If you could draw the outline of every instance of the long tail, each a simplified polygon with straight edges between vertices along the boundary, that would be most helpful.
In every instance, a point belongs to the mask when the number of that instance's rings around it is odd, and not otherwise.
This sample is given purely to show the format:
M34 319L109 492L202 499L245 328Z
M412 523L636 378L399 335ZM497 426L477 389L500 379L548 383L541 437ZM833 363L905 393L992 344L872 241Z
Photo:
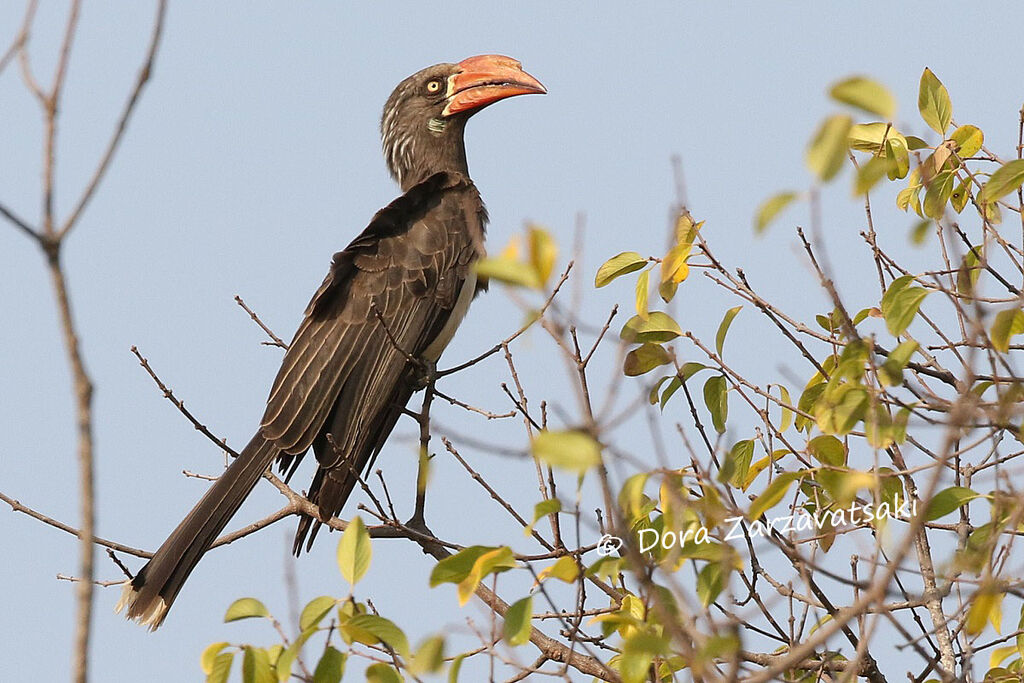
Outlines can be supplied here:
M264 472L279 454L279 450L258 433L248 444L165 541L152 558L125 588L115 610L119 612L127 606L126 617L154 630L160 626L179 591L203 555L210 547L255 486Z

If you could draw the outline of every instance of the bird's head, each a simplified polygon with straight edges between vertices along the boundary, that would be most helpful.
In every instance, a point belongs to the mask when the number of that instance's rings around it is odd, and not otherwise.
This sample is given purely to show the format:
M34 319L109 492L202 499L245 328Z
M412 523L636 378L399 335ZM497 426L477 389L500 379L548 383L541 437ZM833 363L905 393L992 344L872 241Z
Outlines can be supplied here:
M456 64L448 63L431 66L407 78L396 87L385 105L381 121L382 146L389 171L404 189L436 172L446 170L466 172L463 132L466 120L480 109L499 100L522 94L543 94L547 92L542 84L523 70L519 62L511 58L498 55L481 55L466 59Z

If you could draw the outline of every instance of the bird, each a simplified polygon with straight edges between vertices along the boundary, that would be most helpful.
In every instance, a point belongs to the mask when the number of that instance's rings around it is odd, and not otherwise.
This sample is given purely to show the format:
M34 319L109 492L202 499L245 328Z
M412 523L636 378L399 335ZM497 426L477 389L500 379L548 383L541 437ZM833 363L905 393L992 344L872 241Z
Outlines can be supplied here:
M328 274L311 299L274 380L258 431L142 568L125 586L116 610L153 631L160 626L188 577L263 475L275 462L288 479L311 447L318 464L306 497L318 506L319 518L301 515L294 541L294 554L309 549L320 526L340 512L362 473L370 467L409 401L452 338L472 300L485 285L476 278L474 263L485 256L486 209L469 174L463 132L469 118L490 104L516 95L545 94L547 89L512 57L479 54L456 63L441 63L416 72L396 86L383 108L380 128L384 160L402 194L374 215L366 228L344 249L334 255Z

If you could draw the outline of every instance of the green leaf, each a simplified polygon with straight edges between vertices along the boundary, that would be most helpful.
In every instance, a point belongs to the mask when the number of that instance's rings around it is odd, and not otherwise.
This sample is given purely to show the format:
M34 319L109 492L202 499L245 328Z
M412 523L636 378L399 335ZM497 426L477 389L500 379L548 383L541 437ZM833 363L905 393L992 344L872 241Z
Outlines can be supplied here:
M206 683L226 683L229 678L234 656L234 652L228 651L219 654L215 657L211 665L211 669L206 678Z
M360 614L353 617L340 627L345 630L358 642L366 642L365 635L369 633L371 642L367 643L372 645L379 641L384 643L405 659L409 659L410 653L408 641L402 630L390 620L373 614Z
M934 521L956 510L965 504L981 495L968 488L954 486L945 489L935 494L928 503L925 513L926 521Z
M1024 159L1018 159L1006 163L994 172L982 188L978 196L979 203L988 204L994 203L1004 196L1017 190L1024 182Z
M408 670L414 675L421 675L427 673L436 673L442 669L444 661L444 652L445 638L440 635L435 635L422 642L413 657Z
M530 524L524 528L524 535L530 536L537 521L546 516L557 513L561 510L561 503L559 499L555 498L549 498L537 503L534 507L534 515Z
M909 361L918 348L918 342L910 340L900 343L897 347L890 352L884 363L879 369L879 377L883 384L889 386L898 386L902 384L903 380L903 371Z
M366 679L367 683L402 683L402 679L400 675L392 666L382 663L374 663L366 669Z
M894 115L896 107L896 101L887 88L872 80L864 77L856 76L839 82L831 88L830 95L833 99L890 120Z
M474 264L478 277L500 282L507 285L524 287L534 289L539 289L542 283L538 274L532 265L501 256L481 259Z
M310 601L302 610L299 621L300 631L304 631L318 625L325 615L332 610L337 603L336 599L330 596L320 596Z
M952 117L952 107L948 91L930 69L926 68L921 76L918 101L918 107L924 122L943 137Z
M623 683L643 683L648 680L648 673L654 657L666 653L668 645L665 639L638 630L627 639L624 644L618 667Z
M619 277L642 268L647 264L647 260L642 257L638 252L623 252L607 260L599 269L596 275L595 282L595 286L599 288L603 287Z
M242 598L233 602L229 607L224 616L224 622L226 623L248 618L269 617L270 613L262 602L254 598Z
M844 466L846 461L846 449L843 443L837 437L830 435L821 435L811 440L808 444L807 448L811 455L820 462L826 465L838 467Z
M873 156L859 166L855 177L854 190L854 195L863 195L869 192L886 175L892 164L887 157L875 157ZM887 141L887 149L892 148Z
M314 671L313 678L314 683L340 683L343 675L346 659L346 655L336 649L328 644Z
M449 668L448 683L458 683L458 678L461 668L462 663L466 656L465 654L461 654L455 658Z
M213 671L215 661L222 650L230 645L228 642L216 642L206 647L201 655L200 661L202 672L208 675Z
M766 199L758 208L755 219L755 233L762 233L774 219L790 204L800 196L796 192L782 192Z
M666 313L658 311L654 311L649 313L646 319L638 315L633 317L625 324L620 333L621 339L629 343L645 343L649 342L660 343L669 341L681 335L681 330L677 322Z
M754 500L749 509L747 515L750 520L757 520L763 514L779 502L786 494L792 482L801 477L801 473L789 472L778 475L768 486L763 493Z
M734 318L742 308L742 305L729 309L721 322L716 335L716 349L719 356L722 356L722 352L726 336Z
M910 167L910 163L909 152L905 144L898 138L886 139L885 146L885 157L888 164L887 173L887 177L891 180L901 179L907 177Z
M316 625L302 632L280 655L274 663L274 668L276 672L279 683L285 683L291 676L291 670L294 663L307 640L317 632Z
M846 158L848 147L848 137L852 124L851 118L846 115L835 115L826 119L818 130L806 153L806 162L811 171L815 173L821 181L828 181L837 174Z
M625 356L623 364L623 372L625 376L640 376L656 368L671 363L671 356L667 350L659 344L646 343L641 346L632 350Z
M881 303L881 310L888 329L893 335L898 336L904 332L918 312L922 302L929 292L923 288L910 286L914 276L901 276L891 283L883 296Z
M706 608L715 601L718 596L723 590L727 576L726 571L722 564L717 562L708 563L699 573L697 580L697 594L702 606Z
M367 683L402 683L403 679L396 669L389 665L382 663L376 663L367 668L366 672L367 678Z
M249 646L245 646L242 667L242 678L245 683L278 683L277 679L270 664L268 654L266 650Z
M982 131L973 125L962 125L957 128L949 138L957 143L957 154L961 160L971 157L975 154L982 148L984 140L984 136Z
M589 435L578 430L560 431L544 430L536 435L532 444L533 455L548 465L581 473L601 463L601 445Z
M923 203L923 210L926 216L938 220L942 218L945 211L945 207L951 196L956 178L952 171L943 171L929 182Z
M531 632L532 604L532 596L527 596L511 605L504 616L504 639L513 647L524 644L529 641Z
M990 333L992 344L995 349L1004 353L1008 352L1011 337L1018 334L1024 333L1024 312L1018 307L1003 310L996 314Z
M970 197L970 185L971 181L968 176L959 183L953 191L950 197L950 203L953 208L958 214L962 212L966 205Z
M728 481L733 487L739 487L746 479L754 451L754 440L747 439L739 441L732 447L726 457L717 479L722 482Z
M727 382L724 375L717 375L708 379L704 384L703 391L706 405L711 414L714 427L718 433L724 433L728 414L728 395Z
M340 540L337 551L337 561L341 574L349 584L353 586L361 580L366 573L370 565L372 557L372 549L370 537L360 516L356 516L349 523Z
M648 269L641 273L637 280L635 292L635 301L637 313L642 319L647 319L649 312L648 306L649 296L649 282L650 270Z

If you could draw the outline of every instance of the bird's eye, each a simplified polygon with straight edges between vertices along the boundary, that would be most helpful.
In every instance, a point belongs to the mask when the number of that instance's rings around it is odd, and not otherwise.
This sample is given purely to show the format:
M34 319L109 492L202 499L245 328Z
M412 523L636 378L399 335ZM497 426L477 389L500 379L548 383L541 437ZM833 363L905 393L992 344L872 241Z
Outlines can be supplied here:
M439 79L432 79L426 83L425 89L428 94L436 94L441 91L442 84Z

